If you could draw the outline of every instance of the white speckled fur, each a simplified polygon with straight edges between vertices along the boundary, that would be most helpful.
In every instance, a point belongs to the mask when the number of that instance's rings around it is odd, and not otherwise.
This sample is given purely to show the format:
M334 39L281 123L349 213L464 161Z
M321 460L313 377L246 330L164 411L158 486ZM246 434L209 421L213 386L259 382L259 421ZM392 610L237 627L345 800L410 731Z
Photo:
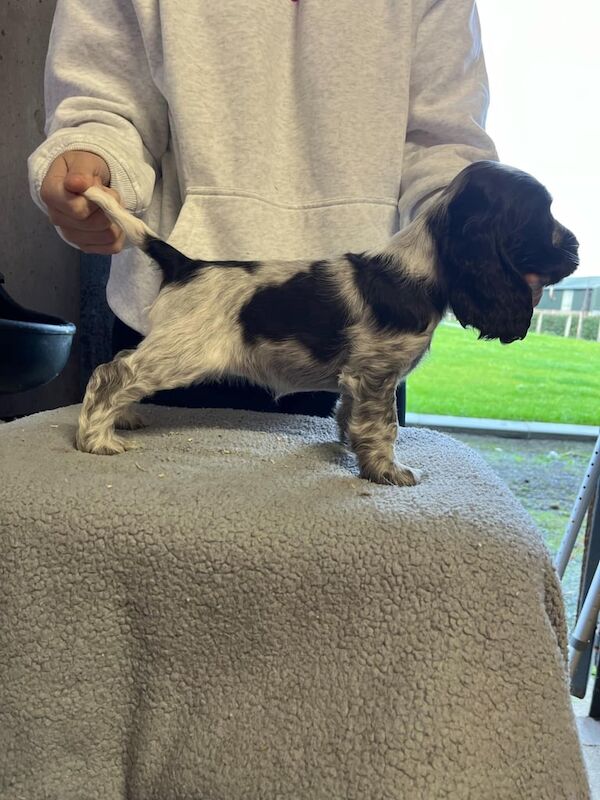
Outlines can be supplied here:
M492 254L481 259L488 271L483 289L491 294L483 300L473 272L462 274L463 263L447 264L441 254L454 200L460 218L471 180L478 184L476 199L489 190L493 198L494 181L515 190L515 203L524 183L541 198L540 219L549 213L544 206L545 190L529 175L486 161L464 170L427 210L377 252L348 255L324 262L259 262L226 266L188 260L166 245L143 223L120 206L110 194L95 186L84 194L103 209L135 245L148 252L150 246L164 248L163 272L174 252L177 270L180 256L188 272L184 280L172 273L149 311L150 331L136 350L119 353L112 362L99 366L91 376L82 407L76 441L78 449L97 454L119 453L128 447L127 440L114 434L115 427L137 427L140 422L132 416L131 404L157 391L180 387L207 380L240 377L269 388L276 398L297 391L326 390L340 393L337 415L341 438L348 441L358 458L361 476L376 482L411 485L420 479L416 470L394 462L394 444L397 432L396 387L426 353L435 329L449 302L462 323L477 326L484 335L508 341L525 336L531 315L531 293L516 267ZM322 349L309 348L296 329L279 328L276 335L254 335L245 324L243 312L258 294L299 279L305 286L310 275L322 308L341 315L333 344L324 341ZM551 241L543 245L559 251L568 231L555 222ZM467 224L458 244L470 245ZM513 227L500 232L512 246ZM453 290L463 315L458 314L452 298ZM574 270L571 262L564 274Z

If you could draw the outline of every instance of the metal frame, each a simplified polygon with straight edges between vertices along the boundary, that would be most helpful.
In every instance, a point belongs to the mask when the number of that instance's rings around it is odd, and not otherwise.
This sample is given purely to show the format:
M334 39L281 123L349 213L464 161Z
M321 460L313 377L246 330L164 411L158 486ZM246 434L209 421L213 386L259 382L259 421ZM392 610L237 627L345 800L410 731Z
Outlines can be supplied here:
M596 627L600 605L600 434L599 434L571 514L563 539L554 563L558 576L562 579L576 541L578 533L586 513L590 513L591 525L580 593L577 622L569 640L569 668L571 683L571 694L582 699L585 696Z

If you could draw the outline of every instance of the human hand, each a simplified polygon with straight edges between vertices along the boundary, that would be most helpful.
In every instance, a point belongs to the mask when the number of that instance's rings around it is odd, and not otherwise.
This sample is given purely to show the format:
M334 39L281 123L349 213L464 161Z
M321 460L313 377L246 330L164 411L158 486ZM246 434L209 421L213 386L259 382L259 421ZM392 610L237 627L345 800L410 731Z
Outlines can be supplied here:
M47 205L50 221L59 228L65 240L86 253L110 255L120 252L125 244L125 235L121 228L110 221L103 211L81 194L92 185L107 187L110 180L110 171L104 159L97 155L86 151L66 151L53 161L43 182L40 193L42 201ZM106 188L106 190L120 202L120 196L115 189Z

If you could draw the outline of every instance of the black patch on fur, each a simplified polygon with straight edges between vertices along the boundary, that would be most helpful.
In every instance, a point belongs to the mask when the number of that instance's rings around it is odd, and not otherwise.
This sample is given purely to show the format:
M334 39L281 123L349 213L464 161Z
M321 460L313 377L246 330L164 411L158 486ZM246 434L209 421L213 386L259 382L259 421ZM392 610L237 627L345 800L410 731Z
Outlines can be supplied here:
M429 221L429 228L436 243L440 267L447 280L449 305L462 327L475 327L480 333L480 339L498 339L505 344L525 337L529 328L533 311L531 291L525 281L498 247L496 237L498 218L493 215L480 225L476 224L483 216L484 203L474 205L481 210L479 214L471 216L456 213L456 207L462 209L468 205L465 201L472 192L465 188L450 205L448 211L433 215Z
M144 251L153 258L160 266L164 276L162 286L173 284L182 286L192 281L201 270L207 267L242 268L248 273L253 273L260 266L260 262L254 261L206 261L198 259L191 259L164 241L149 237Z
M426 329L431 320L434 310L441 314L445 307L445 298L439 286L415 279L403 273L402 266L398 259L379 255L368 257L363 254L346 253L345 258L353 265L355 282L365 302L370 307L376 323L381 329L402 332L421 333Z
M245 341L251 345L261 338L275 341L296 340L306 347L315 359L322 362L330 361L342 352L347 343L346 328L348 321L348 310L336 294L327 271L328 261L319 261L311 264L308 272L295 273L290 279L279 285L270 285L256 291L252 298L240 309L239 318Z
M531 290L522 276L527 273L538 273L546 283L554 283L572 272L577 264L577 242L574 236L567 230L560 247L553 244L554 220L550 212L551 197L545 187L528 174L493 161L482 161L471 164L458 175L444 193L449 198L446 207L441 206L428 219L429 230L436 244L440 270L447 280L449 304L463 327L472 326L480 330L480 338L497 338L505 344L526 337L533 312Z

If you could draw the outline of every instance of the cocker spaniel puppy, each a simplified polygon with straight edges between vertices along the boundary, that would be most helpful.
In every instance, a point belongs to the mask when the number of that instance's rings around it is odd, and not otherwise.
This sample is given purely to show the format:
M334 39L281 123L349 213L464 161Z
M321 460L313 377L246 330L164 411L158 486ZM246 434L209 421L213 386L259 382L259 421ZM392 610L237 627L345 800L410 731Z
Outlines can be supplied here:
M163 241L98 186L84 193L124 230L130 240L158 263L163 278L160 292L149 312L150 332L135 350L121 351L110 363L100 365L91 376L82 406L75 444L80 450L98 454L117 454L129 446L113 429L138 427L141 423L131 407L134 402L157 391L238 375L271 389L275 397L298 391L325 390L340 392L336 415L342 441L347 440L358 459L361 477L383 484L414 485L419 479L418 471L394 461L394 445L397 435L396 386L422 358L445 311L450 308L463 326L474 326L483 338L509 343L526 336L532 316L532 275L543 285L555 283L576 270L578 244L575 236L552 217L550 193L530 175L492 161L480 161L467 166L428 208L381 249L316 261L193 261Z

